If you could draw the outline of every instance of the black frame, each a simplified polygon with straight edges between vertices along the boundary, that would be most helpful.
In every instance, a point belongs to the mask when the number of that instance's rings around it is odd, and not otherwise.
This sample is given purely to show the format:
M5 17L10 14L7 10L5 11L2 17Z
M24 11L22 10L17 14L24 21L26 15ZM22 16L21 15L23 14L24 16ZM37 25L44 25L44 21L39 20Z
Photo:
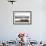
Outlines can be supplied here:
M16 25L28 25L32 24L31 16L32 18L32 11L13 11L13 24ZM30 23L24 24L15 24L14 21L14 16L15 12L30 12L30 18L31 22L30 20Z

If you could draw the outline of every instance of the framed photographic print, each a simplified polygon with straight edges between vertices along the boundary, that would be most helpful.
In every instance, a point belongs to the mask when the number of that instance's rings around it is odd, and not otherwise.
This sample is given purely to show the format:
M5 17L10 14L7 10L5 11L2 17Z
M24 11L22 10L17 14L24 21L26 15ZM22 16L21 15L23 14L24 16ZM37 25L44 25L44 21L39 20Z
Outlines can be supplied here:
M32 11L13 11L13 24L18 24L16 25L21 24L19 25L23 24L21 25L26 24L24 25L28 24L32 24Z

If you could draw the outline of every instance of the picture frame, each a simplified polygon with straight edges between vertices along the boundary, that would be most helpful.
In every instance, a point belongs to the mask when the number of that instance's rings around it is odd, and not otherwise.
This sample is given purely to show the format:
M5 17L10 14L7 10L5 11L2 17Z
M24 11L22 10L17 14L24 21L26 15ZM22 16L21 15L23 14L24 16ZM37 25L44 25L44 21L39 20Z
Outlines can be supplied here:
M27 25L32 24L32 11L13 11L13 24L18 25Z

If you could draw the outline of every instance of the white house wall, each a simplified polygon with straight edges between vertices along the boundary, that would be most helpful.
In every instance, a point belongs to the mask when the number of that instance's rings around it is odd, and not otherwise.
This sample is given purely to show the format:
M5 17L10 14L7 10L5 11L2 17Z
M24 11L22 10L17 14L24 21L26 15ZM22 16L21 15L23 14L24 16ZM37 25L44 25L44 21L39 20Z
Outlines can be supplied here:
M45 29L46 31L46 28L43 27L46 27L46 22L45 21L46 17L45 19L46 15L45 17L46 14L43 14L46 12L42 10L43 5L43 1L41 0L17 0L13 5L9 2L6 0L0 0L0 40L15 40L15 38L16 38L18 33L21 32L25 32L31 34L31 37L32 39L40 41L41 40L45 40L46 38L45 36L43 35L45 34L46 35L45 31L46 33ZM14 25L13 22L13 11L32 11L32 25ZM45 37L44 39L43 37L44 37ZM44 9L44 8L43 7L43 9Z

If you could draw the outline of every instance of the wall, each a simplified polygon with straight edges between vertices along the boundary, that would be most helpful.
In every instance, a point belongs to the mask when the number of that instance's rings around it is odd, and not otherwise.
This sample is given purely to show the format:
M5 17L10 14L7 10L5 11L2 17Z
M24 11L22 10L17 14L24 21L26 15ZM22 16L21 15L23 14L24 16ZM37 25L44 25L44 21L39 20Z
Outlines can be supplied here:
M31 34L31 38L38 41L42 40L46 40L45 35L46 35L45 31L46 33L45 29L46 30L45 26L46 28L46 23L45 25L46 22L45 21L46 17L45 19L46 15L45 17L46 14L44 14L45 12L44 5L45 5L42 0L17 0L16 3L15 2L13 6L10 2L7 2L7 0L0 0L0 40L12 40L10 39L14 40L17 36L18 32L22 32L23 31L27 33ZM13 11L32 11L32 25L13 25L13 13L12 15Z

